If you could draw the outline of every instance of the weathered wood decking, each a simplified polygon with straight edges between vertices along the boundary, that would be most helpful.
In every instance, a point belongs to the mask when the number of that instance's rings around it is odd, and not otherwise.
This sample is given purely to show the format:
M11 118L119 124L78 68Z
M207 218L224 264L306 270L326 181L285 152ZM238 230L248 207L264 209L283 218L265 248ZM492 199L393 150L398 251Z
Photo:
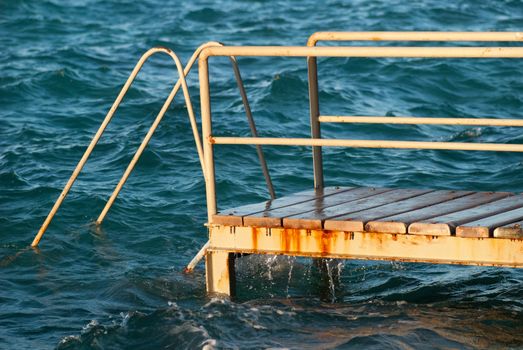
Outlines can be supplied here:
M523 195L506 192L481 192L416 189L365 188L332 187L317 191L305 191L274 200L221 211L213 217L209 226L210 244L207 256L208 262L208 290L229 294L234 291L234 253L280 254L315 257L386 260L498 266L523 267Z
M485 238L493 237L502 238L523 238L523 195L506 192L483 192L413 189L366 188L332 187L319 191L305 191L271 201L248 205L222 211L213 217L213 223L218 225L317 230L330 230L402 234L416 234L438 236L478 237Z

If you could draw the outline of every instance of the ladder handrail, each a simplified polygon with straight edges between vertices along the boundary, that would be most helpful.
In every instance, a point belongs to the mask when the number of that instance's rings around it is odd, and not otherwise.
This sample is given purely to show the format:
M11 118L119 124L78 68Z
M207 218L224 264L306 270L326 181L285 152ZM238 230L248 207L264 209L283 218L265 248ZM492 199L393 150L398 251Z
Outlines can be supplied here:
M208 42L198 47L184 69L182 69L181 62L173 51L165 47L156 47L149 50L141 56L120 92L72 174L34 239L31 246L36 247L40 240L85 164L120 104L122 100L146 61L153 55L160 52L166 53L174 60L179 74L179 78L143 140L114 190L97 220L95 224L101 224L143 152L181 86L183 91L195 142L205 181L206 173L203 161L203 148L185 78L198 58L203 49L210 47L224 45L218 42ZM229 56L231 62L253 138L258 136L256 128L237 62L234 56ZM275 194L261 145L255 145L271 199L275 199Z
M163 118L164 114L171 104L181 85L181 79L179 79L173 88L153 123L123 174L103 209L96 221L97 226L102 223L109 210L116 199L135 166L149 142L157 127ZM204 178L205 178L205 174L203 160L203 153L201 141L197 125L196 120L190 117L191 125ZM212 46L218 46L222 44L215 42L208 42L198 47L187 64L184 70L184 75L187 76L200 53L204 48Z
M137 162L151 138L158 125L163 117L163 113L160 113L151 127L132 159L110 197L101 213L96 221L97 225L101 224L120 192ZM253 137L258 137L257 131L251 111L250 106L243 83L238 65L235 56L229 56L235 76L251 131ZM271 199L276 199L275 193L266 162L261 145L256 145L257 152ZM189 73L193 65L198 58L201 51L206 47L219 46L223 46L223 44L216 42L209 42L196 49L185 68L185 76ZM192 129L197 147L199 151L199 156L203 174L205 179L205 174L203 162L203 157L200 152L202 148L200 136L195 120L191 118ZM178 91L180 85L180 81L178 81L164 105L168 107L172 100L171 96L174 97Z
M31 244L31 247L36 247L63 201L83 168L94 148L98 142L121 102L145 62L153 55L160 52L166 53L174 60L179 74L179 78L183 91L189 116L194 127L196 123L188 89L186 83L184 69L177 55L170 49L163 47L153 47L143 54L131 73L103 121L65 186L52 208ZM202 168L204 172L204 166L202 161L203 153L199 137L196 142ZM164 103L160 113L163 115L169 105ZM174 95L171 93L168 98L174 98Z

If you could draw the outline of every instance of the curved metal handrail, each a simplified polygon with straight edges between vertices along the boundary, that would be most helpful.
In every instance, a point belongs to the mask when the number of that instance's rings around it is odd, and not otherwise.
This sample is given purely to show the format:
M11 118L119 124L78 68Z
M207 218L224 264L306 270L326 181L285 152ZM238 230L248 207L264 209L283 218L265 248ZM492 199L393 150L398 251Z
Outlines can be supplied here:
M191 124L196 125L196 123L188 89L186 83L184 70L178 57L172 50L164 47L154 47L143 54L131 73L96 133L73 172L71 176L45 220L31 244L32 247L36 247L41 239L46 230L79 174L83 168L89 156L98 142L121 102L143 65L152 55L161 52L168 54L175 62L179 75L179 81L182 87L185 99L189 116L191 120ZM163 115L174 97L175 93L171 92L159 115ZM200 162L203 158L203 151L201 145L197 143L198 153L200 157ZM202 169L204 168L203 162L201 162ZM199 137L196 139L199 141Z
M110 208L114 202L137 162L151 138L158 125L163 117L163 113L160 112L134 156L98 218L96 224L101 224ZM231 62L246 114L253 137L257 137L257 131L251 111L250 106L243 83L238 65L234 56L229 56ZM275 199L275 193L261 145L256 145L257 152L271 199ZM203 154L201 142L196 122L194 118L190 118L193 132L203 173L205 179L206 175L203 162ZM184 74L187 75L190 71L193 65L203 49L208 47L219 46L223 46L223 44L216 42L209 42L197 48L186 66ZM180 81L178 81L164 105L168 107L174 97L179 89Z
M183 91L202 171L205 179L206 173L203 161L203 149L192 105L185 78L203 49L210 47L224 45L218 42L208 42L198 47L183 70L181 64L176 54L168 48L162 47L156 47L149 50L142 56L134 68L99 128L54 205L34 239L31 246L36 247L82 169L120 104L122 100L146 61L153 55L160 52L166 53L174 60L180 77L162 107L145 137L136 152L95 223L101 224L135 166L178 91L181 85ZM253 137L257 137L257 132L236 59L232 56L230 57L237 83ZM276 198L261 145L256 145L258 155L271 198Z
M177 83L176 83L150 128L125 171L96 221L97 225L101 224L120 192L142 154L145 148L148 144L157 127L163 118L166 111L169 107L182 84L181 76ZM189 114L190 121L203 174L204 178L206 173L204 169L203 158L203 150L195 118ZM217 42L209 42L202 45L196 49L186 66L184 72L184 78L190 71L194 63L202 50L207 47L222 45ZM192 105L191 101L186 99L186 106L192 110Z

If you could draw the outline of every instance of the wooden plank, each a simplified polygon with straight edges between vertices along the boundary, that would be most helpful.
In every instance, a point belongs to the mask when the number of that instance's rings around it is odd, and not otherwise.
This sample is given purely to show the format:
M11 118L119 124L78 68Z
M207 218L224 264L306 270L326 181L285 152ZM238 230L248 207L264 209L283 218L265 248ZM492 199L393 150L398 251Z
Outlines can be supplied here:
M511 223L516 222L523 219L523 207L521 207L516 209L504 212L494 215L460 225L456 229L456 236L463 237L477 237L488 238L495 228Z
M371 232L406 234L408 225L411 223L416 222L462 210L474 207L482 204L491 202L513 195L513 193L505 192L476 192L462 197L437 204L391 216L385 217L375 221L371 221L366 224L365 230Z
M435 217L419 222L412 223L408 228L408 233L411 234L436 235L452 235L454 232L456 227L462 224L487 217L496 214L521 207L523 206L523 195L515 195L492 202L484 204L471 208Z
M235 292L235 262L234 255L226 251L214 251L209 248L206 252L205 266L206 270L206 287L208 293L217 293L234 296Z
M336 229L344 229L338 227L341 221L336 221L340 217L347 214L376 207L398 201L404 199L424 194L433 191L431 190L409 189L396 189L377 195L330 207L317 208L317 210L306 212L290 217L286 217L283 221L283 226L287 228L297 228L320 229L324 226L327 230ZM347 231L353 231L351 228Z
M380 231L373 231L373 226L369 225L369 221L375 220L392 215L397 215L415 210L425 208L440 203L445 202L471 194L473 192L467 191L438 190L438 191L432 192L419 196L393 203L383 206L351 214L352 220L360 220L365 223L365 231L374 232L382 232Z
M466 191L447 191L437 191L429 192L421 195L390 202L384 205L350 213L325 222L326 229L342 230L349 231L356 231L364 230L364 226L366 222L387 216L402 213L411 210L425 207L431 204L437 203L471 193Z
M507 225L499 227L494 230L493 235L496 238L516 238L523 239L523 221L518 221L520 222L511 223Z
M355 188L355 189L336 194L332 196L317 198L313 200L296 204L291 206L282 207L277 209L248 215L243 217L244 226L273 227L282 227L282 221L284 217L295 215L306 212L311 212L320 211L328 207L347 203L355 200L362 199L390 191L390 189L366 188Z
M213 216L212 224L218 224L240 226L243 224L242 217L246 215L267 211L304 202L318 198L328 196L347 191L352 189L352 187L327 187L323 189L302 191L291 195L259 203L251 204L222 211Z

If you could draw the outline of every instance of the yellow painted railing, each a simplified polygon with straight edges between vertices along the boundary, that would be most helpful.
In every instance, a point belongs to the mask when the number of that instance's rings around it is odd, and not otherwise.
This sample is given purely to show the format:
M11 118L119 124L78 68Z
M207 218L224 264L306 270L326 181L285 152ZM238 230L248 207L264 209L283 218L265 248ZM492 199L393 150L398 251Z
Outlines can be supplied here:
M519 32L316 32L310 36L307 42L307 46L312 47L316 46L319 42L328 41L341 42L377 41L440 42L444 41L453 42L523 42L523 33ZM309 77L309 85L311 132L312 138L320 138L320 123L332 122L345 123L377 123L400 124L436 124L469 125L512 126L520 126L511 123L522 123L518 120L510 120L504 121L497 119L431 118L392 117L342 116L321 116L319 110L317 63L316 57L307 57ZM323 187L323 171L321 146L313 146L313 156L315 187Z
M62 191L35 237L31 245L33 247L37 246L52 220L83 168L92 152L114 115L124 97L146 61L156 53L165 53L172 58L176 66L179 77L177 81L143 140L96 221L96 224L101 224L131 173L158 126L179 90L182 86L186 106L203 174L205 179L207 173L204 166L203 147L185 77L190 71L195 62L204 49L223 45L217 42L209 42L197 48L184 69L175 52L165 47L156 47L149 50L140 58L93 138ZM237 62L235 57L229 56L232 66L252 135L257 138L256 128ZM257 144L257 152L270 196L274 199L275 193L261 146Z
M321 146L375 148L462 150L523 152L523 144L437 142L337 139L321 139L320 123L331 122L358 123L425 124L508 126L523 126L523 120L513 119L486 119L418 118L414 117L322 116L319 111L317 68L316 57L364 57L403 58L523 58L523 47L504 47L408 46L364 46L320 47L314 46L320 41L432 41L523 42L523 34L518 32L488 33L442 32L320 32L314 34L309 38L307 47L259 46L233 46L211 47L203 50L199 59L199 70L203 141L204 139L204 161L207 181L206 185L208 220L212 224L212 217L217 212L213 147L218 144L276 145L297 146L312 146L313 153L315 188L323 188L323 172ZM307 57L308 68L311 129L311 139L295 138L223 137L213 135L211 113L208 68L209 58L214 56L240 56Z

